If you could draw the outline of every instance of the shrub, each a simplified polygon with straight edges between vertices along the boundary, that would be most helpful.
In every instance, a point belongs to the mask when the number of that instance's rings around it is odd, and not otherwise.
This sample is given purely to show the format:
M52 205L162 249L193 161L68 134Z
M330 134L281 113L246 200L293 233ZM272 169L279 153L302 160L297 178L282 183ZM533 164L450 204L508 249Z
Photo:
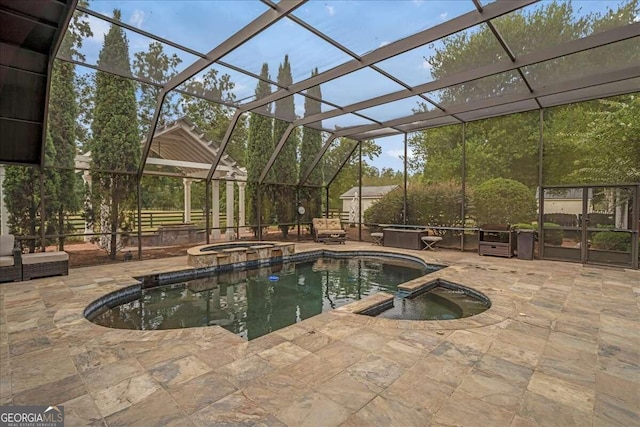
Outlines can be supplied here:
M461 185L452 182L430 184L418 183L411 184L407 190L407 224L439 226L462 226L461 214L462 198ZM364 212L364 223L383 223L398 224L403 222L403 192L401 188L388 193Z
M544 240L546 244L561 246L563 242L564 233L558 224L552 223L547 223L543 223L544 231Z
M536 200L534 194L523 184L517 181L503 178L496 178L484 182L475 188L474 193L474 212L476 220L478 224L501 224L522 223L530 221L535 218L536 206Z
M620 251L630 251L631 245L631 235L628 233L605 231L603 232L598 232L593 234L591 241L591 248L598 249Z
M517 230L537 230L537 226L533 224L529 223L518 223L511 225L511 228Z

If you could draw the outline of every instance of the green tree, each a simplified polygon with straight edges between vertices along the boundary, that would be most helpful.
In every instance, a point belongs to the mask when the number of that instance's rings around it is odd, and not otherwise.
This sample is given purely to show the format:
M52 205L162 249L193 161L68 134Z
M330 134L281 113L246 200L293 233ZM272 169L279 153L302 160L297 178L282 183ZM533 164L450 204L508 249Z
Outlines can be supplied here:
M47 242L41 240L41 219L44 214L45 221L45 235L55 234L57 225L56 214L59 210L58 198L59 178L56 170L48 168L43 170L37 167L7 166L4 184L4 196L8 214L8 223L12 233L21 236L33 236L28 241L29 252L34 252L36 247L46 248ZM56 153L51 135L47 130L45 149L45 162L49 164L54 161ZM41 174L44 174L42 191L40 183ZM44 197L44 212L42 208L43 202L42 197Z
M235 110L219 101L229 104L236 104L236 97L233 91L235 84L231 79L230 75L224 74L220 76L218 70L212 68L205 73L201 79L193 79L185 83L185 91L196 96L183 95L181 113L192 121L210 140L221 143L230 124ZM246 116L242 115L238 121L231 136L225 152L235 160L241 167L245 164L247 133Z
M575 162L576 169L569 175L571 182L590 183L613 183L640 182L640 98L638 94L598 101L607 108L589 112L590 124L584 128L577 137L578 141L577 151L582 155Z
M178 73L177 68L182 61L176 54L169 56L164 52L163 45L159 42L153 42L149 44L147 51L139 52L135 53L133 64L134 75L138 77L147 79L158 84L163 84ZM147 137L151 123L157 104L158 97L161 91L160 87L148 84L138 83L139 97L139 121L141 128L141 134L145 137ZM176 118L178 114L178 105L175 100L176 96L175 92L171 92L166 95L158 122L158 126L163 126L169 121Z
M295 131L290 134L275 161L270 171L271 180L277 184L271 186L275 210L283 237L287 238L290 225L295 219L296 188L294 184L298 178L297 162L298 135ZM275 116L273 134L273 146L276 147L290 123L295 120L294 96L288 96L275 102ZM279 66L278 75L278 82L281 87L289 87L293 82L288 55L285 55L283 63Z
M110 238L103 240L103 245L108 251L111 259L115 259L118 245L117 233L128 226L126 215L134 209L136 190L136 179L135 172L140 160L140 138L138 124L135 85L131 80L99 71L96 75L95 106L93 115L91 148L92 156L92 203L95 209L99 209L99 228L102 233L110 233ZM121 27L112 24L100 52L98 62L98 67L108 67L125 75L131 74L127 39ZM117 8L114 12L114 20L119 21L122 15Z
M271 103L252 111L249 121L248 141L247 146L245 163L247 168L247 179L246 196L248 201L247 212L247 216L254 224L258 224L258 219L260 216L260 223L264 225L265 214L269 217L270 209L267 203L266 197L262 197L262 208L258 209L257 201L259 192L264 191L264 186L259 185L258 181L263 169L272 153L273 149L273 120L269 117L271 110ZM268 64L264 63L262 67L261 74L261 79L256 88L255 94L257 100L263 98L271 93L270 85L265 80L270 79L268 69ZM257 229L255 231L257 235Z
M75 65L69 62L55 61L53 67L51 78L49 107L47 124L55 151L55 156L51 165L59 169L57 170L59 187L56 192L58 196L56 203L58 209L56 213L57 219L57 232L59 236L59 249L64 250L65 233L72 230L71 225L65 220L68 213L74 213L80 211L81 201L77 189L77 180L75 175L76 135L77 126L76 119L78 115L77 95L75 88ZM78 42L73 36L74 32L70 31L63 39L60 49L62 55L73 57L75 48Z
M343 167L336 175L330 187L330 192L329 203L331 208L339 210L342 206L342 202L339 196L354 186L358 185L359 162L358 155L358 149L356 148ZM346 138L342 138L339 144L337 144L325 153L324 160L325 170L331 172L335 173L357 143ZM372 160L380 155L381 151L381 147L371 140L362 141L362 175L363 177L377 174L367 160ZM327 179L332 179L334 175L325 177Z
M303 132L300 150L300 157L299 180L301 180L320 150L322 145L322 135L320 130L309 127L304 127ZM322 188L318 187L302 187L300 190L300 201L307 210L309 219L322 216ZM321 103L315 99L322 99L321 89L319 85L308 89L307 94L316 98L305 97L305 117L321 113ZM312 171L306 183L319 186L323 184L324 162L321 160ZM311 77L318 75L318 68L311 72Z

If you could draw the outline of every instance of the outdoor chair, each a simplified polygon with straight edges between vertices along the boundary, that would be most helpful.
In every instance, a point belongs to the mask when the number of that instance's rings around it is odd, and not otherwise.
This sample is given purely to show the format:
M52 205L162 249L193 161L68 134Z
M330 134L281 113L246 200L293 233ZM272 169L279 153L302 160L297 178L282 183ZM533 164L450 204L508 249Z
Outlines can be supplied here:
M439 242L443 240L442 237L436 235L434 231L431 229L426 229L427 235L421 237L422 242L426 245L425 246L422 250L430 250L434 251L436 250L436 246Z
M18 281L22 280L22 260L20 248L15 246L15 237L12 235L0 235L0 282Z
M346 240L346 232L342 227L339 218L314 218L312 219L314 235L314 239L316 242L331 243L340 243L344 244Z
M383 232L373 232L370 234L373 240L373 245L378 245L382 246L383 244L383 239L384 235Z

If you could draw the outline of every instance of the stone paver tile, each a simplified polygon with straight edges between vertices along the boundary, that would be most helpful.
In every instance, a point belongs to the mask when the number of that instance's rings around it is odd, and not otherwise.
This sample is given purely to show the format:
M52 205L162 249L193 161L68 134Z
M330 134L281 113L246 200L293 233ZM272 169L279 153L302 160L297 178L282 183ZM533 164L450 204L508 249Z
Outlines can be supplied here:
M588 387L592 387L595 382L595 376L596 370L595 359L590 355L583 352L577 353L568 353L565 359L558 355L554 358L542 356L537 367L537 371L582 385Z
M639 407L640 407L640 380L637 379L638 375L636 375L636 381L631 380L635 377L622 378L617 376L611 375L606 372L600 371L596 373L596 392L605 394L630 403Z
M375 397L379 393L383 390L383 388L369 381L364 380L360 377L350 376L347 372L343 372L314 388L317 392L344 406L353 412L357 411Z
M536 424L517 415L516 415L510 425L510 427L540 427Z
M51 347L52 343L48 337L42 336L29 339L18 342L12 342L10 349L10 356L18 356L35 351L40 350Z
M597 337L593 337L592 339L588 339L576 337L569 334L564 333L560 332L551 332L547 341L547 345L553 345L557 344L571 348L576 350L583 351L589 353L596 353L597 349L597 343L596 341Z
M462 345L456 345L446 341L444 341L432 350L431 354L451 361L470 366L474 366L481 358L482 354L476 350Z
M190 414L205 407L230 394L238 389L226 379L221 373L215 372L209 372L172 387L167 390L174 400L175 400L185 413Z
M488 351L486 354L504 359L516 364L534 369L536 367L541 356L541 352L536 352L502 342L495 342Z
M95 402L102 416L106 418L111 415L143 400L154 393L161 388L159 384L154 381L148 373L142 375L126 379L119 383L104 390L94 393Z
M17 394L23 391L28 390L74 375L77 371L66 348L56 347L31 352L23 355L11 358L11 380L12 392Z
M458 389L474 397L483 401L503 408L510 411L517 411L521 397L525 390L524 386L514 384L494 375L475 369L465 379Z
M79 372L85 372L99 366L106 365L119 361L128 357L127 352L121 348L117 347L88 347L73 356L73 360Z
M353 334L360 330L364 325L351 323L340 319L331 322L319 328L317 330L334 339L341 339Z
M112 426L167 426L167 427L192 425L185 415L167 393L167 392L161 389L148 396L143 400L105 418L107 425Z
M288 341L287 341L266 350L259 352L258 355L269 362L274 366L281 368L291 364L312 353Z
M585 412L549 399L531 391L526 391L518 412L520 416L538 425L547 427L586 426L591 425L592 421L592 412Z
M452 387L457 387L470 372L472 368L469 366L460 364L455 362L451 362L436 356L430 356L420 360L408 371L416 373L416 375L425 375L440 382Z
M64 401L71 400L88 393L79 375L75 374L68 377L38 386L32 389L26 390L15 394L13 398L13 405L57 405Z
M136 355L136 357L139 362L144 368L148 369L163 362L165 362L177 359L182 358L192 353L191 349L182 345L173 345L171 346L165 346L148 350Z
M594 409L595 391L591 388L585 387L559 378L550 376L540 372L535 372L531 379L527 388L531 391L562 404L573 407L581 411L590 412Z
M308 329L303 328L297 324L294 324L278 330L273 333L279 335L285 339L291 341L301 336L309 333Z
M239 388L258 377L263 376L276 370L276 368L267 361L256 355L252 355L250 356L236 361L226 365L216 370L227 378L227 380Z
M269 349L287 341L285 338L279 335L270 333L254 339L248 342L246 346L246 349L243 355L245 356L261 352L267 349Z
M527 335L527 333L516 330L506 329L497 336L494 345L501 343L505 343L533 352L539 353L543 351L546 343L545 339L537 337L534 335ZM528 329L536 328L532 326Z
M291 376L303 382L308 386L313 387L325 381L334 376L343 370L343 368L329 363L327 360L320 357L315 354L311 354L290 365L283 369Z
M144 373L144 370L134 358L125 359L106 365L102 365L80 374L84 381L89 392L96 392L102 390L119 383L123 380Z
M289 406L275 415L286 424L290 426L297 426L301 427L310 426L320 426L327 427L338 426L344 422L352 412L320 393L314 391L310 391L297 399Z
M364 327L355 334L349 335L341 339L346 343L367 352L372 352L377 350L390 340L390 337L377 333L368 327Z
M286 369L261 377L245 385L242 389L243 394L271 413L275 413L288 406L308 389L308 385L298 379L288 375Z
M195 356L189 356L161 363L148 370L153 378L165 387L170 387L184 382L211 371L211 367L203 362Z
M240 392L236 392L219 400L191 415L191 418L197 426L239 426L252 425L266 418L269 414L266 410L250 400Z
M413 407L395 399L385 397L380 394L348 420L345 426L401 426L405 427L420 426L428 426L430 422L431 416L425 409Z
M457 347L462 346L472 349L480 353L484 353L490 348L493 341L492 337L478 333L465 330L457 330L450 334L445 340L448 341L457 346Z
M456 390L451 397L444 404L434 417L434 421L447 425L462 425L466 427L471 427L475 426L482 427L490 426L494 427L509 426L514 417L514 413L478 399L476 399L461 391Z
M393 383L398 378L402 375L405 370L402 366L392 361L376 355L371 354L364 359L348 368L347 372L352 375L374 383L375 384L381 387L387 387Z
M320 332L316 331L306 331L305 329L305 334L298 336L291 341L293 343L311 352L315 352L328 345L335 341L328 336Z
M595 411L595 416L600 418L605 421L609 422L609 424L613 424L617 423L624 426L640 426L640 408L637 404L633 404L604 394L596 394Z
M214 369L218 369L219 368L235 361L237 359L225 349L211 348L206 348L193 351L193 355Z
M68 427L83 426L105 426L105 422L97 408L92 397L86 394L60 404L64 407L64 425Z
M415 364L423 356L420 351L407 345L401 341L393 340L388 342L382 347L375 352L375 354L395 362L399 364L405 368L409 368Z
M482 358L477 364L476 368L492 376L501 378L505 381L518 385L526 385L529 381L533 371L532 369L527 367L516 364L502 358L486 354Z
M269 415L261 419L254 424L253 423L253 427L288 427L283 422L273 415Z
M343 369L349 367L362 359L367 353L363 350L357 348L340 341L336 341L315 352L316 355L333 366Z
M406 345L421 351L424 355L428 354L442 342L445 337L446 332L445 331L441 337L432 331L426 331L406 330L394 340L401 342Z
M381 394L383 397L398 400L409 406L426 409L428 413L435 414L446 400L453 392L454 388L426 376L425 374L412 371L407 371L397 380Z

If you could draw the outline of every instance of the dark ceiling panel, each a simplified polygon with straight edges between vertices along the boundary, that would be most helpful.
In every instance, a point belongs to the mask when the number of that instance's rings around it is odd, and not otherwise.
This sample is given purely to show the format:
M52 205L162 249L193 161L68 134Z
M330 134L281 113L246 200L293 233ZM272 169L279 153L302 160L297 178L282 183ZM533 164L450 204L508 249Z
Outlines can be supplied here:
M40 0L36 1L0 0L0 163L27 164L41 165L42 145L45 123L48 76L50 57L54 53L72 13L76 2L72 0Z

